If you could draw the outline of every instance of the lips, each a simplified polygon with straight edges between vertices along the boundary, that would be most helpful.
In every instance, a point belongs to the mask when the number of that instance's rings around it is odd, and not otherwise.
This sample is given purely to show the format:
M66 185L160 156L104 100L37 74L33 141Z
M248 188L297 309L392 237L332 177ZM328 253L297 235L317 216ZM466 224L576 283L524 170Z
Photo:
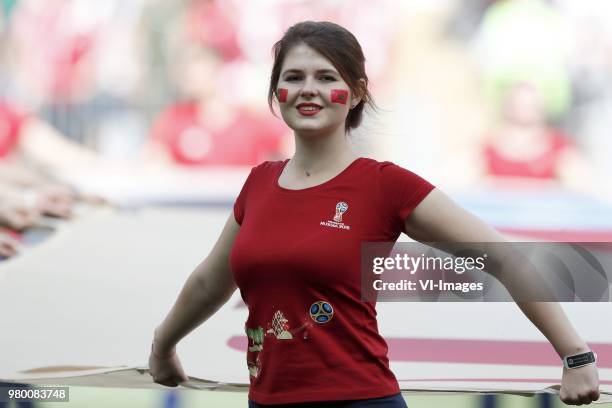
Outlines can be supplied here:
M296 107L301 115L306 116L311 116L315 115L323 109L323 107L319 105L312 103L301 103L296 106Z

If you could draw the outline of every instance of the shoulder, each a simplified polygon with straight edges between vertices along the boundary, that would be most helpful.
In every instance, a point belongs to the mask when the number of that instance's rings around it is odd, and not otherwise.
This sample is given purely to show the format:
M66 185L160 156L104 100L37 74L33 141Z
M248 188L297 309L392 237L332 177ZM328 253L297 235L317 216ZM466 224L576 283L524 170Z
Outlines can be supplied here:
M427 180L414 172L389 161L375 162L370 164L375 168L378 175L380 190L384 197L388 199L394 200L404 206L411 204L407 207L413 208L418 203L436 187Z
M363 181L368 177L374 180L376 191L387 201L396 202L404 205L413 201L418 202L432 190L436 187L427 180L414 172L398 165L390 161L379 161L367 158L362 160L361 167L364 171L358 178Z
M379 161L368 158L362 158L362 168L381 179L389 181L410 179L426 181L414 172L398 165L390 161Z
M281 170L289 159L284 160L272 161L265 161L259 164L252 168L251 172L260 174L269 173Z
M247 179L247 182L252 183L258 180L268 180L278 175L281 170L289 159L284 160L272 161L265 161L251 168L250 172Z

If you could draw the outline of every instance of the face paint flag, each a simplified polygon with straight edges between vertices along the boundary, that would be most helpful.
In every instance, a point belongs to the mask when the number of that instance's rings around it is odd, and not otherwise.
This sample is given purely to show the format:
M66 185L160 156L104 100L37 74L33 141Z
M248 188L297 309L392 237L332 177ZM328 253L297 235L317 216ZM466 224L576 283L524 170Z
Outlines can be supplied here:
M332 89L331 92L331 102L340 104L345 105L348 99L348 90Z
M279 88L278 91L278 101L281 103L285 103L287 100L288 90L284 88Z

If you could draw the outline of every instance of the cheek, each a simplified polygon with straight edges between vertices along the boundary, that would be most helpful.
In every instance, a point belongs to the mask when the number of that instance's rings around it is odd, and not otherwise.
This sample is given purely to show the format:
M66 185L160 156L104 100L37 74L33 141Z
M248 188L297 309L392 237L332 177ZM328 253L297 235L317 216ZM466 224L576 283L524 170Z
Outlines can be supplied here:
M288 93L288 89L284 88L278 88L277 92L278 98L279 103L285 103L287 100Z
M330 93L330 99L332 103L337 103L342 105L346 105L348 98L348 92L347 90L337 89L332 89Z

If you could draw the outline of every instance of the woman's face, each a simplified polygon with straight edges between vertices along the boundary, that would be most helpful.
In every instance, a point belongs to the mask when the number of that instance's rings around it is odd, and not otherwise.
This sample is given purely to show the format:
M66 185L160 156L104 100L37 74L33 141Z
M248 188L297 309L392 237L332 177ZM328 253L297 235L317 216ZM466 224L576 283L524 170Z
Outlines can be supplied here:
M344 122L352 105L359 102L352 94L349 87L329 60L305 44L295 46L288 51L283 62L277 88L277 97L283 119L289 127L297 132L318 133L326 133L335 131L339 126L344 127Z

